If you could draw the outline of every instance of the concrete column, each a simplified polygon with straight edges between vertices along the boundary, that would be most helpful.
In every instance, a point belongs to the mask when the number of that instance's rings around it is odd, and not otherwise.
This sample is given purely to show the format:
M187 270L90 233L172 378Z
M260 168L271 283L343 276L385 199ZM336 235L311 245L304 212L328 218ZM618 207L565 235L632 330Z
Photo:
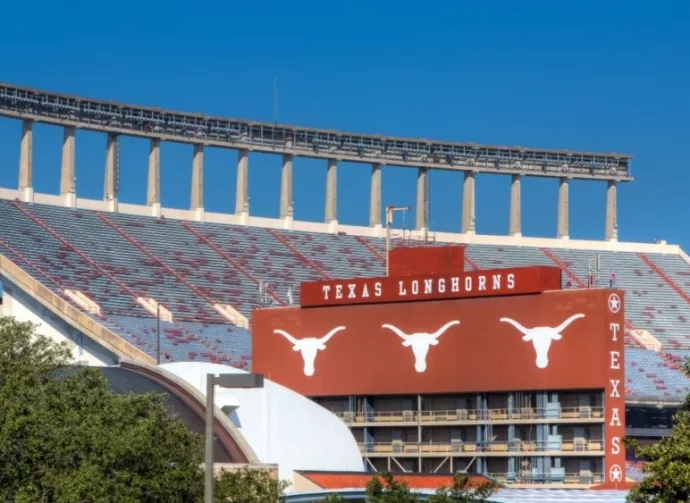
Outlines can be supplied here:
M521 175L513 175L511 185L510 211L509 226L509 233L513 236L521 236Z
M204 190L203 173L203 145L197 145L194 145L193 159L191 193L191 209L197 211L199 217L203 212L204 205L203 194Z
M281 177L280 210L280 219L293 218L293 156L290 154L285 154L283 157Z
M464 174L463 193L462 224L462 233L475 233L475 172L466 171Z
M150 142L150 148L148 164L147 204L151 208L154 216L160 216L160 139L152 139Z
M557 238L569 239L569 199L568 188L569 180L566 178L561 178L559 187L558 210Z
M67 125L64 130L62 153L61 178L60 185L60 193L66 206L74 207L76 204L76 184L75 161L75 128Z
M328 223L337 222L337 159L328 159L327 175L326 180L325 216L325 222Z
M610 241L617 241L618 236L617 233L617 182L612 180L608 182L606 209L606 239Z
M114 210L117 204L118 194L117 180L118 176L118 154L119 142L117 134L109 133L107 136L105 173L104 184L104 200L111 203L112 208L110 209Z
M382 223L382 207L381 203L382 199L382 165L377 163L372 165L370 192L370 221L369 225L373 227L381 227Z
M428 216L429 202L428 198L429 190L428 192L429 184L429 174L427 168L420 168L419 167L417 177L416 208L416 230L428 229Z
M235 213L238 215L248 215L249 211L248 178L248 151L244 149L238 152L237 176L236 187L236 208Z
M19 180L20 199L25 202L33 202L33 166L32 162L33 146L33 121L24 119L20 147Z

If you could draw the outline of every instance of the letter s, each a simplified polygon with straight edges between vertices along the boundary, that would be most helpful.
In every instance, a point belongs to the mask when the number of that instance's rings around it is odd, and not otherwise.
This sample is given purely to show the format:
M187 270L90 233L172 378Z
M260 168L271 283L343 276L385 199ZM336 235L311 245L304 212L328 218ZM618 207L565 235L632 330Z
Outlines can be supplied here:
M611 440L612 446L612 454L615 455L619 454L621 450L620 441L620 437L612 437L612 442Z

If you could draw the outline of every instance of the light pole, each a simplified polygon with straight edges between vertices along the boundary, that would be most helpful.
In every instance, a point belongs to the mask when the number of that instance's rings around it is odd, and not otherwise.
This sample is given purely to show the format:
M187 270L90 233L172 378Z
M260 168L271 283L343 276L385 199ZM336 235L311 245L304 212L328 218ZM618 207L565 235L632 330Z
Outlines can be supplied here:
M393 220L393 212L398 211L406 211L410 209L409 206L400 207L388 206L386 208L386 275L389 276L389 262L390 240L390 235L391 227Z
M205 503L213 503L214 499L214 468L213 445L214 403L214 390L216 385L225 388L264 388L264 376L261 374L207 374L206 389L206 413L205 436Z

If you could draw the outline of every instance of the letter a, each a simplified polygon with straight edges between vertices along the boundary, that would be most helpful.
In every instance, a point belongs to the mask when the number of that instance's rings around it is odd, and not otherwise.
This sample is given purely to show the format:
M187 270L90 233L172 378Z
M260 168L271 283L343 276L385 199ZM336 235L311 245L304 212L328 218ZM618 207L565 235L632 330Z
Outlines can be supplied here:
M619 410L616 406L612 408L612 413L611 420L609 424L609 426L621 426L621 423L619 415Z

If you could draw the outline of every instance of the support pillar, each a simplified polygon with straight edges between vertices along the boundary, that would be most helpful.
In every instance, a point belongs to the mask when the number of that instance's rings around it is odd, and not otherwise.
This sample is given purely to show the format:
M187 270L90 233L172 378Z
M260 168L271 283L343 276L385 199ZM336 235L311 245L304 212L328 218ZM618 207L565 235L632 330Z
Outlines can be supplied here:
M24 119L20 147L19 180L19 185L20 199L25 202L33 202L33 165L32 161L33 149L33 121Z
M382 208L381 204L382 198L382 165L377 163L372 165L370 191L370 220L369 225L372 227L381 227L382 223L382 215L381 217Z
M110 132L107 136L104 187L104 201L109 202L111 211L116 211L118 195L118 160L119 154L118 150L119 146L118 135Z
M75 128L67 125L64 129L62 153L61 178L60 185L60 194L65 205L69 207L76 207L76 184L75 161Z
M151 208L153 216L160 216L160 139L152 139L150 142L150 148L148 164L147 205Z
M569 239L569 199L568 188L569 180L566 178L561 178L559 188L558 211L557 236L560 239Z
M429 174L427 168L420 168L419 167L417 177L416 208L416 229L419 230L428 229L428 216L429 202L428 198L429 190Z
M237 178L236 185L236 208L235 213L246 218L249 213L248 179L248 152L246 149L238 150Z
M203 176L203 145L197 145L194 145L193 159L191 193L191 209L197 213L197 219L202 220L203 218L204 205L203 194L204 189Z
M509 235L518 237L521 236L521 175L513 175L511 185L510 213L509 224Z
M608 183L607 193L606 214L606 240L611 241L617 241L618 236L617 229L617 182L611 179Z
M463 193L462 224L462 233L475 234L475 172L466 171L464 174Z
M293 156L290 154L285 154L283 157L281 177L280 210L280 218L282 219L293 218Z
M337 223L337 159L328 159L328 163L326 181L325 219L325 223Z

